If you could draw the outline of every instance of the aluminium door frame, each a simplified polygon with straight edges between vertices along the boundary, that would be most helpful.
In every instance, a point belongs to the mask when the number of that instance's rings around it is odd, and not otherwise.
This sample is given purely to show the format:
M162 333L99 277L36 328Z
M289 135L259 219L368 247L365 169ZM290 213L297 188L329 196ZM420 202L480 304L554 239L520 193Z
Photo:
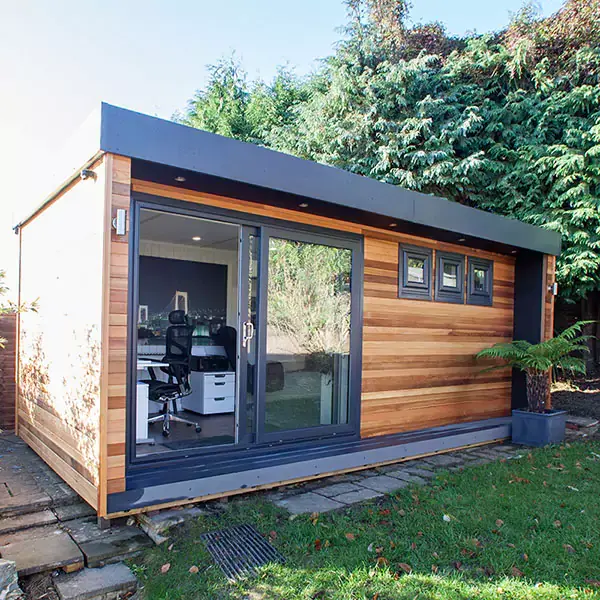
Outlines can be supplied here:
M284 225L272 226L262 227L260 241L261 245L259 270L259 294L260 298L258 319L259 341L259 393L257 398L258 408L256 415L257 443L267 443L291 441L299 441L309 438L342 435L359 435L360 407L362 331L363 253L361 243L356 240L326 236L320 233L301 231ZM323 425L273 432L265 432L266 399L267 329L269 242L270 238L277 238L350 250L352 254L350 287L351 295L349 369L347 423Z
M360 439L360 405L362 354L362 339L364 252L364 239L362 235L257 215L175 199L169 197L132 191L131 196L130 211L128 289L128 338L126 346L127 375L126 382L126 474L137 471L146 471L149 467L157 469L185 463L197 456L228 453L233 454L244 449L265 447L277 452L280 445L271 443L238 443L174 451L142 457L135 457L135 417L132 393L136 388L137 372L131 367L137 356L137 319L133 318L133 310L138 304L139 211L143 208L211 220L222 220L230 224L258 228L260 240L266 227L300 233L313 234L322 241L341 242L355 241L358 250L353 257L356 261L356 274L353 263L352 285L356 289L357 301L355 306L353 294L352 301L357 313L356 324L352 324L358 342L353 350L354 356L350 361L356 365L351 371L352 394L348 413L350 422L355 422L354 432L345 433L339 432L339 437L347 440ZM297 443L321 446L324 438L313 432L313 436L297 439ZM259 287L258 308L258 319L261 315L262 300ZM256 375L256 385L260 387L260 367ZM326 435L330 442L333 436ZM291 444L294 440L285 440ZM256 352L261 352L260 345Z

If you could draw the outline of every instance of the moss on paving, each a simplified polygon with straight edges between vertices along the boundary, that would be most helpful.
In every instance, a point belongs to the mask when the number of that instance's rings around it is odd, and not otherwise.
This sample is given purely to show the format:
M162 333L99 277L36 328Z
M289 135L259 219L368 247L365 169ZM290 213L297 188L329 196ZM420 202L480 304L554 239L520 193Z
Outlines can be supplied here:
M523 458L441 473L428 486L407 488L379 500L334 513L293 517L254 494L229 503L224 513L204 516L188 527L169 543L151 550L135 561L135 570L144 588L144 599L155 600L238 598L280 600L307 599L364 600L389 600L416 599L465 600L473 598L524 599L600 598L600 443L589 442L524 452ZM199 539L199 533L240 523L251 523L287 557L286 565L268 565L256 577L230 585L212 562ZM164 574L160 568L169 562L170 568ZM191 566L198 566L198 572L188 572Z

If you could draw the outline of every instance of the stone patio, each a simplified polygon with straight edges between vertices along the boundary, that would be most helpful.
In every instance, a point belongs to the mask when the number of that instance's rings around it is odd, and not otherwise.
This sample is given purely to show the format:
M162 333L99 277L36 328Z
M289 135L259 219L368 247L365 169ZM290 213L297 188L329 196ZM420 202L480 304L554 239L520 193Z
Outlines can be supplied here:
M111 600L136 590L135 578L127 566L119 561L137 554L153 544L150 538L137 527L117 522L109 530L102 530L97 526L96 513L35 454L23 441L8 433L0 433L0 556L7 569L13 564L23 587L27 590L29 580L45 573L55 572L54 581L46 576L47 598L65 600ZM38 600L41 588L33 585L29 598Z

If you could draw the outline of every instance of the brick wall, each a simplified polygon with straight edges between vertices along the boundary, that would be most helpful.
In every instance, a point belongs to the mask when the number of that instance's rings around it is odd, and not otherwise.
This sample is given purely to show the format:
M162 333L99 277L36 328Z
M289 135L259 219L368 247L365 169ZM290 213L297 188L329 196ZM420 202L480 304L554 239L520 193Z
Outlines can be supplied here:
M15 421L16 377L15 369L16 367L16 315L2 315L0 318L0 337L7 340L4 349L0 349L0 429L14 429Z

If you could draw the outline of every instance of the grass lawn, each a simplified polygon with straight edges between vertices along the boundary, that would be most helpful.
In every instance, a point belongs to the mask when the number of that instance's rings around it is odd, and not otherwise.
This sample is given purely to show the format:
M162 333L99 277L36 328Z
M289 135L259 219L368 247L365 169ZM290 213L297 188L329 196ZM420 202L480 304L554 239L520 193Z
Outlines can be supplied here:
M532 451L520 459L467 468L463 472L441 473L430 485L403 489L381 500L351 508L341 512L292 518L286 513L255 495L230 501L224 514L203 517L172 540L136 559L134 566L148 600L247 598L251 600L335 599L378 600L422 599L465 600L473 598L522 599L600 598L600 443L590 442ZM254 524L287 558L287 564L265 566L257 577L230 585L210 560L197 534L243 522ZM170 568L164 574L160 568L169 562Z

